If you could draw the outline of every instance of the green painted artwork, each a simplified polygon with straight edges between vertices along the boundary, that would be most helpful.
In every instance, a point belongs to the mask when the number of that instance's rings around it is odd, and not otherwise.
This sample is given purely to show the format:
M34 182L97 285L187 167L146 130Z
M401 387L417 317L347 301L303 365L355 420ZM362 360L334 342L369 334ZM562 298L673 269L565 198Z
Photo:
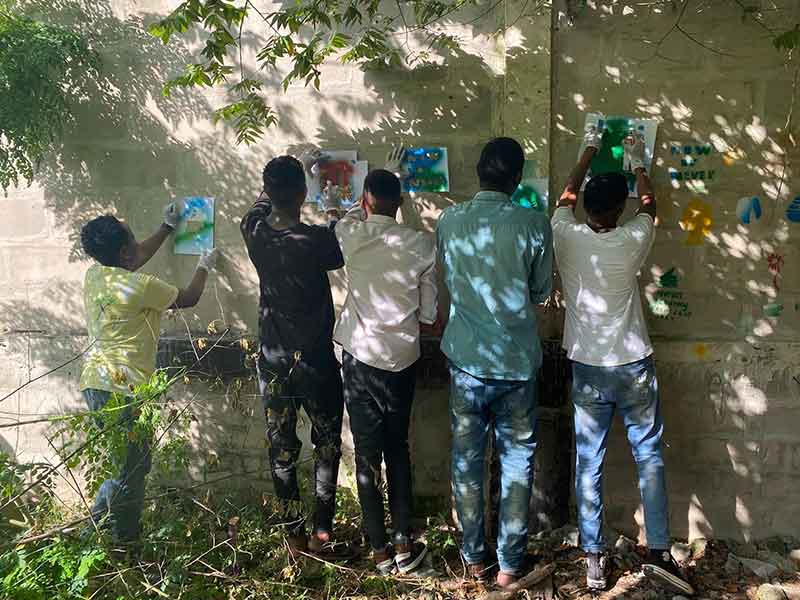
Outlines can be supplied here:
M660 287L665 288L678 288L679 278L674 267L659 277L658 283Z
M206 197L189 197L184 199L175 234L175 254L201 255L203 251L214 247L214 199Z
M623 173L627 180L631 196L636 196L635 183L635 175L630 171L624 170L624 150L622 142L631 132L637 132L643 136L645 145L645 169L650 172L657 131L657 121L649 119L621 116L605 116L595 113L588 113L586 117L585 126L595 126L599 130L603 131L602 142L602 147L592 160L588 176L593 176L612 172Z

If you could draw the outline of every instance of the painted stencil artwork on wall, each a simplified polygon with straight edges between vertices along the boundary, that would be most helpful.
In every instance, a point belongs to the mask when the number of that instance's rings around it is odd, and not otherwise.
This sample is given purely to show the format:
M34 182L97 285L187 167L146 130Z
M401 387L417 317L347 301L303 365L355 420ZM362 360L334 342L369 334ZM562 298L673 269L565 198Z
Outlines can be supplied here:
M650 174L654 151L658 125L656 120L622 116L605 116L595 113L586 114L585 127L594 126L599 130L603 130L602 148L592 161L589 172L589 177L600 174L612 172L623 172L628 180L629 191L631 196L636 196L635 175L629 170L625 172L623 163L624 153L622 142L625 137L634 132L638 132L644 137L645 147L645 168Z
M447 149L443 147L419 147L407 149L403 165L407 173L402 182L404 192L449 192L449 174Z
M214 198L197 196L185 198L175 233L175 254L186 255L200 255L204 250L214 248L214 223L215 219Z
M307 177L308 193L305 201L322 206L322 192L328 182L340 189L342 208L348 208L354 204L362 194L364 181L368 173L368 162L358 160L357 151L323 151L323 155L328 159L319 163L318 172L314 177Z
M517 189L512 197L512 202L527 208L532 208L541 212L547 212L549 204L549 185L548 178L538 178L534 176L536 169L535 161L526 160L523 172L523 177Z
M702 245L707 237L711 232L713 224L713 210L710 204L699 199L693 199L687 205L679 222L682 229L688 233L684 244L691 246Z
M736 212L739 219L742 224L748 225L760 219L762 215L762 210L760 201L758 197L742 197L737 203Z
M800 196L793 199L786 211L786 219L793 223L800 223Z

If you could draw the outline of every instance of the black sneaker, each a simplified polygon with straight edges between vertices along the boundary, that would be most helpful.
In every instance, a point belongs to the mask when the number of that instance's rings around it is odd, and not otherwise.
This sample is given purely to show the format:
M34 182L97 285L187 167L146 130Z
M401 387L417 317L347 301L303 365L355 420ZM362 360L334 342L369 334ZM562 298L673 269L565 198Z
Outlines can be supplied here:
M427 546L420 542L409 542L407 543L394 545L396 566L400 574L406 574L416 569L422 562L427 552Z
M667 585L685 594L693 595L695 592L682 573L678 564L672 557L669 550L650 550L649 554L642 566L642 571L645 576Z
M587 553L586 558L587 576L586 574L587 587L592 590L605 590L607 586L607 581L606 568L607 560L605 554L595 553Z

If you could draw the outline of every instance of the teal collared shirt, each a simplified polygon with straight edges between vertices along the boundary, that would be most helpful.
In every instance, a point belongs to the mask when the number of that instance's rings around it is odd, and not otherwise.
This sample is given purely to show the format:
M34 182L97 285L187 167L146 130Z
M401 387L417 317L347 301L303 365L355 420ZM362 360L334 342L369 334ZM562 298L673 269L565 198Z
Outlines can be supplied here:
M443 352L456 367L476 377L509 380L529 380L535 377L543 359L534 306L548 298L552 288L553 254L551 225L545 213L513 204L508 195L499 192L481 191L471 200L451 207L444 211L437 225L437 243L445 281L451 300L449 319L441 344Z

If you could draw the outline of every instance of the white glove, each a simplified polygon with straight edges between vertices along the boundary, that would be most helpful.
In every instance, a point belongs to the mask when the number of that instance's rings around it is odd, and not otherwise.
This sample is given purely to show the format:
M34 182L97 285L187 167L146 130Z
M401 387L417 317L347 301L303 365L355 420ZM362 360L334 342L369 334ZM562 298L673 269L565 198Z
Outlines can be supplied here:
M217 248L204 249L198 262L197 269L200 270L200 269L204 270L208 273L215 268L219 252Z
M403 164L406 154L406 150L405 146L401 144L402 145L393 146L386 156L386 162L385 169L390 172L396 175L399 179L403 179L406 174Z
M321 194L321 199L322 209L326 212L339 211L341 207L342 193L341 187L337 185L333 185L331 181L328 181Z
M303 166L306 172L315 177L319 175L319 164L328 160L329 160L329 156L322 153L320 149L316 148L312 148L305 151L300 155L299 159Z
M592 147L598 150L598 151L602 149L602 142L603 130L599 130L595 125L588 125L586 128L583 141L583 148Z
M644 136L639 132L632 132L624 138L623 143L624 154L623 161L623 170L633 172L639 168L645 168L645 145Z
M176 229L181 211L182 207L182 202L172 202L164 207L163 215L163 223L172 229Z

